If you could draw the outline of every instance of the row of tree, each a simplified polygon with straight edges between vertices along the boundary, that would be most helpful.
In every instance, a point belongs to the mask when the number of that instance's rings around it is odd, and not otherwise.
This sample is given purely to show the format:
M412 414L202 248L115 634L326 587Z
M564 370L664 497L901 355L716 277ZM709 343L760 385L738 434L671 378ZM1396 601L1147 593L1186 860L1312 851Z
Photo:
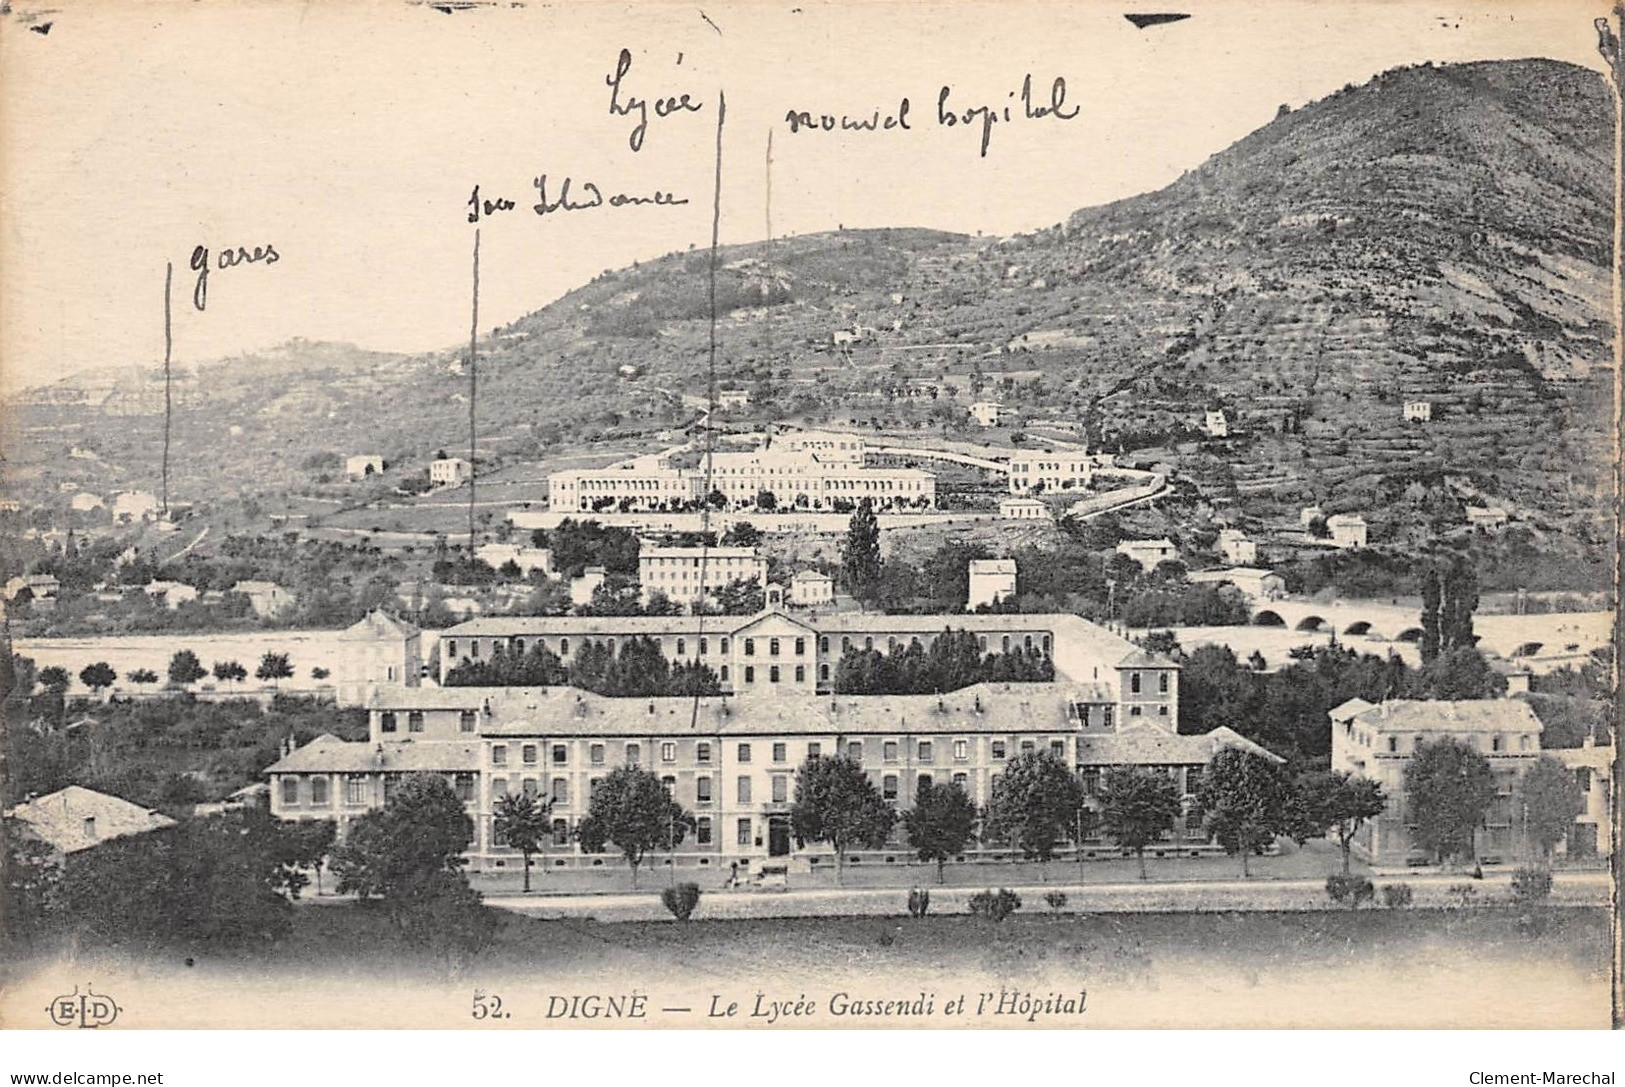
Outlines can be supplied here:
M916 640L885 652L853 646L846 650L837 664L833 681L836 692L850 694L923 694L949 692L978 683L1017 682L1050 682L1054 677L1054 663L1036 647L1024 647L984 654L974 632L949 628L938 634L927 649Z
M193 651L182 649L173 654L167 669L168 680L173 686L185 686L211 675ZM262 657L254 674L257 679L274 683L292 677L294 673L288 654L267 651ZM118 673L108 662L98 661L86 666L79 673L80 682L94 693L111 687L118 681ZM65 692L70 684L70 672L61 666L48 666L38 671L38 683L48 691ZM239 661L214 661L212 675L221 682L236 682L247 678L248 672ZM129 672L126 677L131 683L142 684L156 683L160 677L154 670L141 668ZM325 670L316 668L317 678L326 678Z
M721 689L716 672L698 660L671 663L654 639L645 636L622 640L614 649L604 640L581 641L568 665L539 641L522 652L498 646L486 660L464 660L447 673L444 681L447 686L572 686L613 697L639 697L717 695Z

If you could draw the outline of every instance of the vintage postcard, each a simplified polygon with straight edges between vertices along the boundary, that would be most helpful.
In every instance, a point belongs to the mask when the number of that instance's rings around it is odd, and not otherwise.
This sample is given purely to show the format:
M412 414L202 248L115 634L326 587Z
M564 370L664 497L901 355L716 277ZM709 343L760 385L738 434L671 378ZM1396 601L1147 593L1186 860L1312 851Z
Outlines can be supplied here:
M1615 1015L1618 14L1602 3L1228 2L331 3L9 2L0 16L0 380L4 916L0 1025L19 1030L206 1028L1609 1028Z

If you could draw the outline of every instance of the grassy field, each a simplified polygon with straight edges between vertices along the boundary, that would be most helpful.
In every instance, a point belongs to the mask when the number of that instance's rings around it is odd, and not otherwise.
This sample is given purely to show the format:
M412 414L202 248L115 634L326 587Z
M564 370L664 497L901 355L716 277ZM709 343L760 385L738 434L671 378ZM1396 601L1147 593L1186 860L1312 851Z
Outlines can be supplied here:
M793 1026L964 1026L968 1019L945 1011L962 994L973 1008L981 993L1088 994L1083 1014L983 1018L988 1026L1145 1027L1606 1027L1609 926L1601 909L1553 909L1538 929L1523 925L1514 911L1494 909L1273 913L1047 915L1036 905L1002 923L954 916L625 923L545 921L504 914L494 946L468 962L452 965L403 946L376 910L331 906L300 909L294 935L273 949L254 955L173 954L145 958L84 952L11 965L1 1011L8 1026L21 1026L59 990L87 981L119 998L128 1027L191 1027L243 1022L262 1027L381 1026L470 1027L473 995L498 993L512 1018L483 1026L766 1026L748 1015L756 1000L804 1000L815 1010ZM647 997L649 1017L632 1022L549 1018L572 996L635 993ZM872 999L931 997L933 1015L880 1018L838 1015L841 993ZM741 1007L733 1019L709 1019L713 1001Z

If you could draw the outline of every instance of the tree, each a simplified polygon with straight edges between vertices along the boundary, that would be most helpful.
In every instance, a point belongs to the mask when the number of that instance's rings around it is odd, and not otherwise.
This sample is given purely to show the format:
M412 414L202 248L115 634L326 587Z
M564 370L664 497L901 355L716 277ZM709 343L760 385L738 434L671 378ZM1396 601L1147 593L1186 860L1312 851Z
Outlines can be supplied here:
M1240 858L1243 877L1250 876L1249 855L1262 855L1278 834L1284 833L1292 826L1291 793L1290 784L1281 765L1262 755L1235 747L1226 747L1213 756L1205 770L1197 796L1197 808L1203 815L1207 830L1227 852Z
M1132 850L1138 858L1140 879L1146 880L1145 848L1171 830L1181 811L1181 798L1178 790L1168 775L1144 767L1125 766L1112 768L1105 776L1101 797L1101 826L1119 847Z
M721 541L723 546L731 546L754 547L762 542L762 532L748 521L737 521L731 525L723 535Z
M761 582L757 579L735 578L716 590L714 594L717 608L724 615L750 615L761 611L765 606L765 591Z
M27 825L11 817L4 819L4 850L4 897L0 904L0 928L10 940L27 940L43 934L60 905L59 892L62 873L51 846L31 833Z
M223 682L234 682L244 680L247 676L246 668L239 662L235 660L215 662L212 667L212 673L216 680Z
M1375 781L1340 771L1311 771L1298 776L1294 796L1298 827L1294 834L1305 839L1335 831L1342 855L1342 872L1349 875L1351 842L1365 821L1376 818L1385 810L1387 799L1380 785Z
M81 670L79 677L81 682L94 693L98 693L102 690L110 687L116 682L118 677L116 672L107 662L99 661L87 666Z
M1422 601L1420 652L1424 665L1456 648L1470 648L1476 644L1472 615L1480 600L1476 572L1465 556L1454 555L1429 565L1419 576Z
M880 531L871 500L863 499L851 516L842 554L842 568L848 591L862 600L871 597L880 578L881 568Z
M159 677L156 672L146 668L139 668L127 674L127 679L134 684L143 685L156 683Z
M323 864L332 850L336 838L337 826L335 821L327 819L298 820L288 825L283 842L283 861L290 871L299 872L307 868L314 872L318 895L322 892L321 874Z
M1083 799L1082 789L1072 770L1057 755L1045 751L1023 754L1010 761L994 785L986 816L984 839L1010 841L1028 857L1047 862L1053 858L1056 846L1076 833L1077 818Z
M1181 647L1176 634L1171 630L1158 630L1148 632L1142 640L1142 647L1148 653L1166 656L1172 656L1178 653Z
M1449 737L1422 745L1405 766L1404 778L1409 816L1416 845L1441 859L1454 855L1472 856L1474 847L1474 835L1495 797L1495 781L1488 760L1475 749Z
M913 807L901 814L911 844L922 861L936 861L939 883L943 882L946 859L961 853L972 838L977 815L976 806L961 786L951 783L943 786L927 783L919 787Z
M1521 788L1526 835L1540 848L1542 859L1549 858L1553 848L1567 837L1577 818L1585 809L1585 801L1574 772L1557 759L1543 755L1523 773Z
M177 651L171 658L168 668L168 678L170 683L177 686L185 686L203 678L208 674L193 651L186 649Z
M493 835L498 842L520 852L523 860L523 892L530 893L531 857L540 851L551 826L551 816L554 800L550 797L544 799L523 792L503 796L493 805Z
M38 674L38 682L46 690L59 695L66 691L71 682L70 672L66 668L59 666L49 666L40 670Z
M263 656L255 672L255 678L264 681L271 681L275 687L277 681L292 677L294 673L288 654L267 651Z
M896 820L896 813L857 762L844 756L810 756L797 771L794 803L791 814L792 826L798 841L827 842L836 852L838 885L844 881L844 859L848 850L855 847L878 848L883 845Z
M381 898L398 926L402 923L407 902L427 878L438 872L461 873L465 851L473 838L474 826L462 802L442 775L416 774L406 777L383 807L364 814L352 824L344 841L333 851L331 867L339 878L338 892Z
M694 823L693 817L675 801L656 774L633 767L620 767L601 781L589 804L589 809L580 832L584 848L609 842L619 849L631 869L633 888L637 886L639 865L646 854L659 846L674 850Z

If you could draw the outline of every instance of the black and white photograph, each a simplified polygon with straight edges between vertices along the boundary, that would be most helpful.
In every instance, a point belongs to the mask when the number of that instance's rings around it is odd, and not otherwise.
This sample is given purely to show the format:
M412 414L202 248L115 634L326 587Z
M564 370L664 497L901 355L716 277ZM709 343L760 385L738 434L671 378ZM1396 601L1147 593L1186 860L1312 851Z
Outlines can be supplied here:
M0 10L0 801L4 814L0 1028L49 1034L58 1055L123 1031L395 1029L522 1032L646 1030L1607 1030L1619 1023L1616 935L1620 11L1598 2L1100 2L338 3L8 0ZM1613 1069L1549 1053L1534 1063L1473 1064L1474 1084L1613 1083ZM717 1059L724 1079L758 1076L754 1061Z

